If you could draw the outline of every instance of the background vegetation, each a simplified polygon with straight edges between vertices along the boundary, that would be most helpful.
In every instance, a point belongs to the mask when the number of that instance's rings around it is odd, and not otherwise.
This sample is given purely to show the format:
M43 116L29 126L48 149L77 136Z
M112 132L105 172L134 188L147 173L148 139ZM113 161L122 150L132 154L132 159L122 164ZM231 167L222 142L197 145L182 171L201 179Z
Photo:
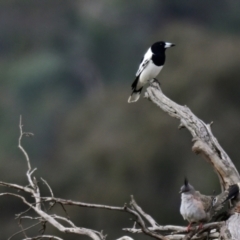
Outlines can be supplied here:
M34 138L25 139L23 143L32 160L32 164L38 168L37 176L45 178L52 187L56 197L101 204L122 205L130 199L130 194L134 195L138 203L161 224L185 224L179 213L180 198L178 191L186 175L194 186L207 194L211 194L213 190L219 191L218 179L207 164L191 152L191 139L187 131L177 131L178 122L167 116L146 100L141 99L135 104L127 104L131 84L143 53L154 41L163 40L176 43L176 47L167 51L167 62L159 77L163 91L176 102L187 105L201 118L207 122L214 121L213 132L239 169L240 168L238 143L240 142L240 110L239 106L240 78L240 2L223 0L216 2L206 1L165 1L151 0L147 1L89 0L74 1L54 0L9 0L0 2L0 167L1 180L25 184L26 163L21 153L17 148L19 115L22 114L25 131L30 131L35 134ZM123 235L121 228L133 225L126 214L97 210L68 208L68 212L77 225L102 230L108 234L108 239L114 239ZM20 201L12 198L5 197L0 199L0 237L4 240L19 229L13 215L26 209ZM61 235L65 239L76 239L76 237ZM134 238L145 239L143 235ZM15 239L22 239L18 235Z

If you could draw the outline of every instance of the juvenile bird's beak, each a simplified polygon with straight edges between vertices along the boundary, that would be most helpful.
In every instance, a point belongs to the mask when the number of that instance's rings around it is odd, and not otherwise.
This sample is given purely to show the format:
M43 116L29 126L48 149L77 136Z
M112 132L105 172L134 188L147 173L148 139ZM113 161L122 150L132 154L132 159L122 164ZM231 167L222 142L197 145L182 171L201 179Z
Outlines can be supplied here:
M179 193L180 194L183 192L180 190Z
M167 42L165 42L165 48L167 48L175 46L175 44Z

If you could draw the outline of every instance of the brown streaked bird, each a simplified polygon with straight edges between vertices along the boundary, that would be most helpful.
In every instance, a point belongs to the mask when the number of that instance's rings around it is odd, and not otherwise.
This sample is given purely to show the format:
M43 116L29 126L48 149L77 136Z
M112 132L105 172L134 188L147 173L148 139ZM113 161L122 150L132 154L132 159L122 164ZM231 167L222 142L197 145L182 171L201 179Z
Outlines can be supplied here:
M223 207L225 202L237 196L239 193L240 183L232 185L226 190L216 196L209 196L201 194L200 192L195 190L193 186L189 184L187 179L185 177L184 185L180 188L181 197L181 201L180 212L184 219L189 222L187 229L188 232L193 223L199 224L199 229L203 228L202 227L203 223L209 222L216 213Z

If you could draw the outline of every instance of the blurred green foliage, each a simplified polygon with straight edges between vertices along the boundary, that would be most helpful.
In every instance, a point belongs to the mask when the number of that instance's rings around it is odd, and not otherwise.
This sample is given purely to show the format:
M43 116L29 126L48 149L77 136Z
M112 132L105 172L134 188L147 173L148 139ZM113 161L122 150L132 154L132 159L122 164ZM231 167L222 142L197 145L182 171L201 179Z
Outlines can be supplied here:
M208 1L135 1L84 0L80 1L47 0L25 1L8 0L0 2L0 114L0 167L1 180L26 185L26 163L21 153L17 148L19 114L23 115L24 130L33 132L36 136L24 139L23 144L31 157L32 165L38 168L36 175L47 180L57 197L87 202L122 206L133 194L139 204L161 224L186 224L179 214L180 197L177 193L186 175L194 186L207 194L211 194L213 190L219 191L218 179L211 169L202 159L191 152L191 138L188 131L177 131L178 122L166 115L152 104L142 99L135 104L127 104L127 99L131 91L130 87L142 55L149 45L158 40L164 40L176 43L176 47L167 51L167 62L159 77L163 91L176 102L187 105L202 119L207 122L214 121L213 132L235 163L239 167L237 144L240 140L239 80L240 50L239 46L240 2L221 0L217 3ZM101 230L108 234L108 240L123 236L122 228L132 226L133 223L126 214L92 209L67 209L76 225ZM0 202L1 239L5 239L20 229L14 222L14 214L27 209L19 200L6 197L1 197ZM43 194L48 194L47 187L40 183ZM68 235L66 239L76 239L75 236ZM139 239L148 238L143 236L135 236ZM30 235L38 232L36 227ZM65 214L59 207L58 213ZM49 232L56 233L50 226ZM21 239L22 235L14 238Z

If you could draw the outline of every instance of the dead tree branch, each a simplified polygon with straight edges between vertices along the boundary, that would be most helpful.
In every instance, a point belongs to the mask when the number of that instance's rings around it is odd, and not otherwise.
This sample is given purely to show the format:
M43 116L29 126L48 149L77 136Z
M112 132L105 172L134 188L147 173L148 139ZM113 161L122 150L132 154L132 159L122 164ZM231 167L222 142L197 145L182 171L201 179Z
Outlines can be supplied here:
M135 220L140 227L141 228L136 228L136 226L129 228L125 228L122 230L132 233L145 233L145 234L158 239L175 240L181 239L185 237L187 233L186 227L169 225L163 226L159 225L151 216L144 212L140 206L136 202L132 195L131 200L128 207L127 203L123 207L109 206L105 205L84 203L70 200L61 199L61 198L44 197L41 199L45 202L50 202L58 203L63 205L83 207L103 209L104 210L111 210L116 211L127 212L134 216L137 219ZM219 229L225 222L215 222L209 223L204 225L201 231L201 234L195 236L191 239L205 239L207 235L206 232L212 229ZM214 232L209 235L209 239L215 239L219 234L218 232ZM144 220L145 218L150 225L148 228ZM193 233L197 233L197 227L193 229Z
M227 154L220 145L217 140L212 133L211 128L212 123L208 124L204 123L202 120L195 116L187 106L182 106L174 102L163 94L159 84L156 80L152 80L150 84L146 91L145 96L147 98L172 117L177 118L180 122L179 128L185 128L189 131L193 138L193 145L192 149L195 153L203 155L205 159L209 162L215 172L217 173L222 189L226 189L231 185L240 182L240 177L238 172L235 166ZM240 224L239 215L239 211L235 211L232 216L228 219L227 223L227 227L229 231L234 239L240 239L239 222ZM187 234L183 239L193 239L191 235L188 238ZM222 235L222 239L230 239L228 234L228 237ZM237 205L239 204L238 200L234 203ZM221 228L225 228L224 224Z
M210 163L214 170L218 175L220 180L221 186L225 189L231 185L240 181L240 177L238 172L236 168L227 154L220 145L217 140L212 133L211 128L211 124L205 124L202 120L195 116L187 106L182 106L174 102L170 99L164 95L157 81L152 81L150 85L146 90L145 97L150 100L165 112L171 116L180 120L179 128L183 127L189 130L193 138L194 143L192 148L195 153L201 153L207 160Z
M32 175L36 170L36 168L32 170L29 156L25 150L22 145L22 140L23 136L32 136L32 133L23 132L22 118L20 115L20 121L19 125L20 133L18 144L19 149L21 150L26 160L28 169L26 173L27 178L29 185L28 187L21 186L17 184L8 183L4 182L0 182L0 186L8 187L25 192L30 194L35 202L33 204L27 201L25 197L24 197L18 193L17 194L8 192L0 193L0 196L11 196L19 198L25 204L36 213L43 220L47 222L60 231L66 233L70 233L89 236L92 240L101 240L105 238L101 233L94 230L89 229L75 226L71 221L66 218L54 215L55 216L50 215L42 209L41 204L41 196L39 187L36 178ZM46 181L42 179L42 180L47 186L49 190L52 197L54 196L52 191L49 185ZM57 220L62 220L68 223L72 227L66 227ZM17 218L23 219L23 215L27 213L29 209L28 210L18 215ZM35 237L33 238L25 238L28 239L35 239L40 237ZM25 228L21 232L25 233ZM61 239L56 237L55 237L55 239Z
M62 240L64 239L51 235L40 235L38 236L26 238L22 239L25 240L34 240L46 238L54 240L54 239L57 240Z

